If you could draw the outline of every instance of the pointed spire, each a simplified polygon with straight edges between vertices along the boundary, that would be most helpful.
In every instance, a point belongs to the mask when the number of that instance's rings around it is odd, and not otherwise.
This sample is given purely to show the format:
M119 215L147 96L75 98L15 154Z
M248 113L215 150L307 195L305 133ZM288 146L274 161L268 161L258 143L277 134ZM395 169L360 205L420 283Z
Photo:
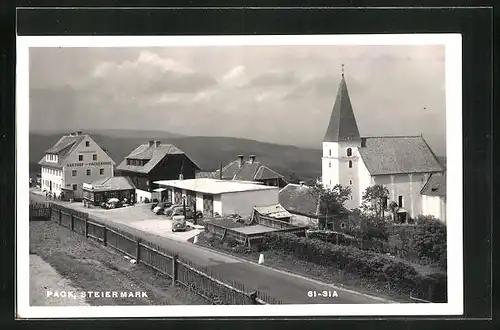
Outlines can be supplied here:
M342 76L336 98L332 111L328 128L323 141L326 142L355 141L360 141L360 136L353 110L348 91L344 75L344 69L342 64Z

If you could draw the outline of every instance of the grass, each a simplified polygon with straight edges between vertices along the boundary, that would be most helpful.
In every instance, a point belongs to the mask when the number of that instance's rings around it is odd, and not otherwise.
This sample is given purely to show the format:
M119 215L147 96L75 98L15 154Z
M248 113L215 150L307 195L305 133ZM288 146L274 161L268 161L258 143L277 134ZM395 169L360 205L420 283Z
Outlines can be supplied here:
M36 254L51 265L61 276L68 280L81 291L139 291L148 293L145 298L87 298L87 303L97 306L108 305L205 305L209 302L179 286L172 286L171 281L168 277L143 265L132 264L118 252L77 234L50 221L30 222L30 254Z

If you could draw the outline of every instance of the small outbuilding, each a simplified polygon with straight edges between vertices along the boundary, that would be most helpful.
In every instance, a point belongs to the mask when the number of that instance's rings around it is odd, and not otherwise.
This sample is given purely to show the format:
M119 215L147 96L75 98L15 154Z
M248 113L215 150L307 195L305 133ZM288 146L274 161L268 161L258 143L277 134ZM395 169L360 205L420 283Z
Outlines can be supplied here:
M116 198L122 201L125 199L131 204L135 203L135 186L128 177L119 176L117 177L110 177L90 183L83 183L84 200L93 205L98 206L101 202L105 202L111 198Z
M292 214L287 211L281 204L274 204L276 205L264 206L258 206L254 207L254 211L252 217L254 219L259 217L262 216L273 218L277 220L288 222L290 222L290 220L292 216ZM258 222L257 219L256 222Z
M182 203L185 199L187 205L194 207L203 213L204 217L213 217L216 213L222 216L237 214L243 217L250 217L255 206L264 205L274 205L278 203L279 195L279 188L277 187L260 184L253 182L229 180L222 180L207 178L201 178L197 179L155 181L159 186L166 189L167 195L167 201L174 203Z

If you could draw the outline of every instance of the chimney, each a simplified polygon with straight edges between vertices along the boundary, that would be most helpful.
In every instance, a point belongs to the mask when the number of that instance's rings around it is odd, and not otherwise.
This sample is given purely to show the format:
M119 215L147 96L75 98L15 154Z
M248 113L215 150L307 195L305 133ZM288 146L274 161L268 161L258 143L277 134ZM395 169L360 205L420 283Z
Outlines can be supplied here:
M179 174L179 180L183 180L183 174L181 174L183 173Z
M155 142L154 140L150 140L149 142L148 140L149 147L153 146Z
M82 135L83 131L77 131L76 133L77 137L78 135Z
M255 155L251 155L249 156L250 164L253 164L255 161L256 156Z
M239 168L241 168L243 166L244 162L244 155L238 155L239 163Z
M361 138L361 147L366 147L366 138Z
M222 180L223 180L223 169L222 162L220 162L219 175L219 179Z
M301 187L304 186L305 182L303 181L299 181L299 184Z
M154 141L155 147L159 147L161 145L161 141L160 140L156 140Z

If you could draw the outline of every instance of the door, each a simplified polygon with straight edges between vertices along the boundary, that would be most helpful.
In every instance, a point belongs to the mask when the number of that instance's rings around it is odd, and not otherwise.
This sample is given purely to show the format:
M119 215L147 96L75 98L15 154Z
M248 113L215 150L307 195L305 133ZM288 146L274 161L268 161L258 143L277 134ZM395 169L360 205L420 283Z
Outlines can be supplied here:
M49 181L49 191L52 192L52 181Z
M213 215L213 196L211 195L203 195L203 212L204 216L212 217Z

